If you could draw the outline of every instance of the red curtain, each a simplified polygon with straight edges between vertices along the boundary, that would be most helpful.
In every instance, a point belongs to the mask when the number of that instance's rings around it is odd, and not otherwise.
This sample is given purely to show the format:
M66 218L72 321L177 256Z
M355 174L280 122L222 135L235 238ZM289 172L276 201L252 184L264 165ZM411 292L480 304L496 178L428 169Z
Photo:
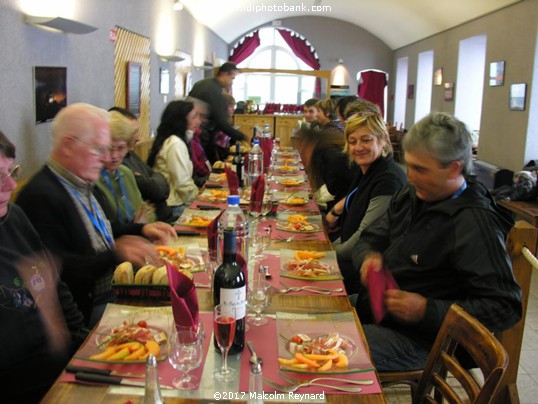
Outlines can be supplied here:
M229 61L236 64L240 63L250 56L260 44L259 30L254 31L252 36L245 36L243 42L238 44L232 51Z
M384 89L387 84L386 74L382 72L374 71L366 71L361 73L362 82L358 87L358 93L359 97L366 100L378 105L381 111L382 115L384 114Z
M296 56L309 66L315 70L320 70L320 66L319 59L317 58L313 49L306 41L307 40L294 35L289 31L281 29L278 29L278 31L287 44L288 44ZM316 95L318 98L321 94L321 82L319 78L317 78L315 84L315 89Z

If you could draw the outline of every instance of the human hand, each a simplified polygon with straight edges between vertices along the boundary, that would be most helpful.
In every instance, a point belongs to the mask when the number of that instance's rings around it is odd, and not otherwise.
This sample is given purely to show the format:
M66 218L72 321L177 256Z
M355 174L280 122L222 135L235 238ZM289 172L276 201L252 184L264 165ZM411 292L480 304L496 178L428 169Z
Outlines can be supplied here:
M142 229L142 235L144 236L156 244L167 244L170 238L176 238L176 233L173 227L167 223L161 222L153 222L145 225Z
M388 312L398 319L405 322L418 322L424 319L427 302L426 298L418 294L395 289L387 289L384 294L384 301Z
M383 259L381 254L376 252L372 252L367 255L362 264L360 270L361 283L366 286L367 284L368 272L371 270L378 272L382 269L383 263Z
M116 252L122 261L128 261L133 264L142 266L146 264L146 262L157 262L159 258L159 255L154 246L145 239L138 236L123 236L115 239Z

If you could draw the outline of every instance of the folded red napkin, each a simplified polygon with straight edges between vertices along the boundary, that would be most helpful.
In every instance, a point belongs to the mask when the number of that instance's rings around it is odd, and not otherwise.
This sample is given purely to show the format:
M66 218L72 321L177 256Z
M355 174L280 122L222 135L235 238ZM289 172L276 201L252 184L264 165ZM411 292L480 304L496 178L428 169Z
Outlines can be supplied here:
M230 195L238 195L239 183L238 178L236 173L229 168L225 166L225 172L230 193Z
M267 172L271 163L271 156L273 145L273 139L271 138L262 137L260 140L260 148L262 149L263 153L263 161L264 173L268 173Z
M207 228L207 235L208 249L209 253L216 257L217 253L218 233L218 221L223 212L223 211L213 219L209 224Z
M199 322L199 306L197 296L196 289L192 280L180 272L171 264L166 262L167 271L170 284L170 293L171 303L175 324L187 326L197 326Z
M256 178L253 183L251 189L250 206L250 210L256 212L261 212L265 189L265 183L264 174L262 174Z
M369 294L371 309L376 323L380 323L386 314L386 308L384 302L384 292L388 289L400 289L392 274L385 266L378 272L374 271L370 268L368 272L367 283Z

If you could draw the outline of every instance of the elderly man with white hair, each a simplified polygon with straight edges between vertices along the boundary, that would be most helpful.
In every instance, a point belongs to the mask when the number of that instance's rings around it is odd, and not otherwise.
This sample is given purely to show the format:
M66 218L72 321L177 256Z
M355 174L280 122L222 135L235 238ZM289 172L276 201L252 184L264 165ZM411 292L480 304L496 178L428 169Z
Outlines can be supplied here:
M175 235L173 228L167 224L160 222L148 224L117 224L111 226L99 202L103 198L93 184L99 177L105 162L109 157L111 141L109 124L110 114L103 109L84 103L77 103L68 106L59 112L52 124L52 152L44 167L31 179L21 192L16 202L25 211L47 247L61 262L62 274L87 322L91 326L98 321L107 303L114 300L111 284L114 267L122 261L130 261L135 264L143 265L147 258L156 258L156 252L149 240L159 243L165 243Z

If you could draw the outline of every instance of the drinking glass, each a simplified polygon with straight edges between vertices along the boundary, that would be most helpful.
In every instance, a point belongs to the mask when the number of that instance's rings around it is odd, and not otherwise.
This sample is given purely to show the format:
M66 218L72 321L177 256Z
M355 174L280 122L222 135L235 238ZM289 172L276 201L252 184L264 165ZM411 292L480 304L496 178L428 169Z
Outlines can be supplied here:
M271 240L272 226L268 225L263 227L257 226L253 227L253 231L250 238L251 245L254 249L254 253L253 257L254 261L262 261L267 259L267 255L262 254L262 251L270 246Z
M249 215L253 217L252 223L251 225L256 227L259 222L259 216L261 215L263 207L263 201L251 201L249 207Z
M210 288L212 297L213 293L213 287L214 273L219 264L217 259L217 255L216 251L202 250L201 253L201 257L203 262L204 268L208 276L209 280Z
M262 222L263 221L267 220L266 217L269 212L271 212L273 203L273 197L272 193L268 192L265 196L262 203L261 214L263 218Z
M180 377L174 379L172 383L177 388L183 390L197 389L198 377L188 375L190 371L199 367L202 361L203 354L202 333L197 332L193 327L189 329L173 330L169 343L169 353L168 358L169 362L173 368L183 373Z
M226 382L234 379L237 375L237 371L227 366L227 360L228 352L233 342L235 335L236 323L235 316L230 314L220 305L215 306L213 315L214 325L214 335L218 346L221 351L223 360L221 368L214 371L212 376L217 380Z
M249 317L246 321L254 326L260 326L268 323L268 319L260 313L269 305L269 293L271 288L271 284L262 278L258 278L249 283L248 303L249 307L256 315L253 317Z

